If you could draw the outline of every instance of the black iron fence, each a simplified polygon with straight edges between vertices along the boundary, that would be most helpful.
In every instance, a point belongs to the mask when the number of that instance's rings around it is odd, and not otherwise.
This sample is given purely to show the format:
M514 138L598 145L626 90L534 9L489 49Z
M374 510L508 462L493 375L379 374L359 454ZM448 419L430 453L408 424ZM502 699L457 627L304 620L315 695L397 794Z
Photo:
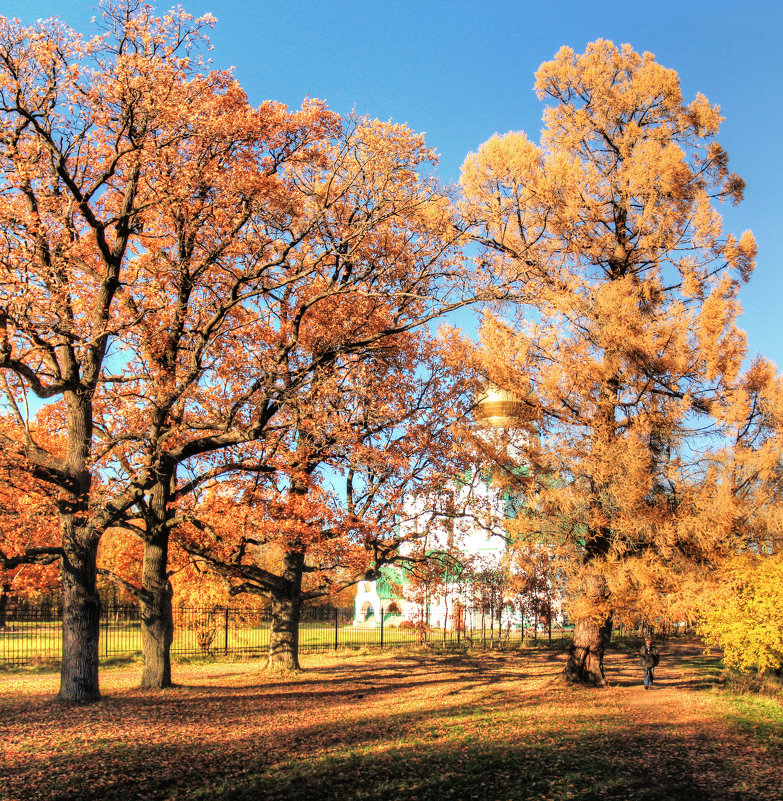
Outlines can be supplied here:
M497 643L522 641L526 637L568 636L566 632L539 627L531 630L493 610L467 609L456 619L453 615L439 626L415 620L403 620L400 615L382 609L370 620L355 617L353 608L319 607L303 608L299 629L299 646L301 652L334 650L345 648L390 648L435 643L460 643L474 647L491 647ZM265 654L268 650L271 624L270 610L220 606L199 608L174 605L174 636L171 652L174 657L221 655L240 657ZM61 609L54 605L22 604L8 606L0 624L0 664L18 665L57 661L60 657L62 646ZM100 656L106 658L131 656L141 654L141 620L138 606L109 604L102 607L100 619Z

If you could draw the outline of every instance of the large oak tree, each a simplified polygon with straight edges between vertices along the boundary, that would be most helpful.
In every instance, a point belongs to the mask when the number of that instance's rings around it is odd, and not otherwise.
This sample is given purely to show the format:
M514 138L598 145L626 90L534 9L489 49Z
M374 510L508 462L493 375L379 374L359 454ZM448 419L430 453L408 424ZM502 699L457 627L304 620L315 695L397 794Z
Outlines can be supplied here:
M294 441L296 453L329 430L329 447L352 435L349 424L333 425L340 404L329 412L332 422L321 428L319 404L324 397L340 396L342 383L354 386L354 398L367 394L371 377L376 383L376 402L393 387L378 387L366 360L383 365L376 355L400 350L392 341L465 300L464 288L454 291L460 263L446 198L428 178L419 174L434 157L419 137L403 126L352 117L341 119L318 108L307 141L285 161L275 153L276 196L253 198L239 236L230 225L225 234L231 247L215 236L211 224L216 202L214 187L225 185L220 201L243 184L229 176L220 162L213 177L204 166L192 171L193 188L180 178L172 183L173 205L167 192L161 193L160 208L178 237L151 243L143 258L155 269L170 264L187 278L153 285L132 307L138 312L148 307L143 322L118 337L132 357L113 379L116 388L107 402L103 430L117 433L104 441L123 457L116 473L133 484L139 465L153 468L155 480L136 501L140 533L146 544L141 596L149 638L143 683L147 687L169 684L170 594L166 572L166 552L169 534L183 519L175 509L204 483L246 471L275 476L281 471L309 475L323 460L321 455L278 461ZM427 355L409 351L409 370ZM306 483L296 478L294 495L307 495ZM192 213L201 207L191 195L208 203L208 215ZM244 155L238 169L248 171L249 159Z
M472 404L475 384L463 369L449 369L443 365L435 339L425 330L389 336L372 349L336 360L280 412L279 421L293 418L274 440L270 437L246 450L245 473L237 470L212 486L202 499L193 495L189 509L183 508L177 543L226 577L233 594L252 593L267 599L271 612L269 668L282 671L299 669L298 634L302 606L316 599L333 596L358 581L377 579L381 566L411 559L411 549L425 535L406 523L412 493L433 495L449 476L466 471L469 454L454 437ZM258 459L255 472L251 458L255 450Z
M97 407L107 385L112 345L122 330L144 322L144 310L136 313L129 288L144 283L142 231L153 238L160 233L156 218L157 177L204 117L210 117L216 104L237 93L228 75L203 73L190 59L190 50L199 43L202 24L179 12L165 21L153 18L148 9L127 5L106 8L106 33L87 41L58 21L45 21L29 28L9 19L0 20L0 152L3 168L1 215L2 371L16 375L16 382L4 382L10 404L20 408L28 392L45 401L59 400L63 413L61 450L49 448L19 414L17 428L2 434L6 456L27 467L34 478L56 486L62 533L63 652L60 698L85 700L97 697L98 600L95 587L95 553L101 533L127 511L155 476L148 469L137 484L112 491L105 475L101 493L96 492L104 455L97 446Z
M194 20L180 10L161 20L141 3L106 4L101 34L87 41L58 21L45 21L28 28L6 18L0 21L0 137L2 148L2 350L0 368L17 378L4 383L10 403L20 409L28 392L62 407L61 450L49 448L18 413L16 430L3 432L5 452L38 479L57 487L62 534L63 653L60 698L86 700L98 697L97 657L98 617L95 555L100 535L160 485L159 465L130 456L119 447L127 417L115 418L110 413L119 396L135 398L134 410L142 418L153 407L168 416L167 396L176 386L160 318L177 328L183 324L181 309L162 306L158 287L173 285L199 299L205 329L190 344L195 357L216 334L229 303L215 310L194 288L203 270L239 237L254 197L274 192L274 156L257 152L259 139L275 153L298 151L301 144L282 107L251 109L229 74L205 71L193 52L203 43L204 20ZM135 330L156 343L148 361L131 377L122 368ZM186 195L197 169L212 177L223 167L223 175L236 181L226 200L223 183L208 188L221 198ZM255 275L253 265L240 275L210 276L210 291L239 293ZM210 237L199 260L194 259L186 221L200 214ZM158 437L153 413L148 419L144 444ZM170 214L176 181L181 187L179 214ZM247 181L236 180L241 162Z
M21 413L2 439L6 453L35 478L57 488L62 532L64 632L61 698L87 700L98 697L96 551L102 533L112 525L133 525L146 543L140 588L144 620L145 686L169 684L170 590L166 569L169 533L178 523L174 505L216 476L247 467L247 444L273 440L291 430L314 381L341 360L353 358L461 303L459 259L447 200L425 172L435 155L407 127L357 118L342 119L314 101L293 112L272 102L253 109L230 74L207 71L197 57L209 19L195 20L180 10L158 19L149 7L131 0L104 6L103 33L87 41L57 20L26 27L9 20L0 20L0 138L3 179L0 200L0 370L15 376L6 386L10 403L22 408L27 394L62 404L62 453L45 446Z

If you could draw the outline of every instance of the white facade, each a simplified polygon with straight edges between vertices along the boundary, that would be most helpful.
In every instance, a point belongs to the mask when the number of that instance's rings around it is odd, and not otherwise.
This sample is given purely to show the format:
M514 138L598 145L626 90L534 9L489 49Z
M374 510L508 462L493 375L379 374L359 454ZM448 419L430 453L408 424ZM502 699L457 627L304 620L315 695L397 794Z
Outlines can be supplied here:
M401 552L403 556L412 556L417 550L424 553L458 551L467 568L474 571L500 569L506 550L504 521L515 513L509 506L508 496L482 479L478 468L470 476L448 482L437 496L409 497L406 502L405 519L400 522ZM443 582L432 592L413 587L403 568L384 568L382 580L360 582L356 590L354 626L379 626L382 613L384 625L409 621L413 623L424 622L435 628L451 629L476 623L464 618L466 612L477 605L476 586L455 576L454 580ZM503 448L510 463L518 465L527 434L514 426L524 411L523 406L508 392L492 388L477 406L476 432L480 438ZM496 606L503 608L503 624L521 625L521 619L504 606L502 598L495 598Z
M400 523L401 555L411 557L418 553L450 553L468 570L499 569L506 550L505 530L502 525L506 517L506 500L502 492L484 482L477 473L466 481L450 482L437 497L412 497L406 500L405 519ZM458 619L454 615L455 606L470 608L476 605L472 586L455 575L454 580L439 583L437 590L430 593L420 587L414 590L404 568L383 568L384 576L380 581L364 581L359 583L356 596L354 626L379 626L382 609L385 624L398 624L403 621L424 622L436 628L454 628ZM461 571L455 566L451 569L455 574Z

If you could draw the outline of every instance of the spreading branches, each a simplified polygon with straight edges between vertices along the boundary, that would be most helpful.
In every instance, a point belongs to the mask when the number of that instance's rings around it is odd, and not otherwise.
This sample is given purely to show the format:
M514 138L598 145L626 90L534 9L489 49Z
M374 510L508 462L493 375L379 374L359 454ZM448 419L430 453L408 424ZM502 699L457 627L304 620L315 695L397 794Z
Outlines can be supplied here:
M536 423L518 457L532 469L523 512L509 525L511 541L543 541L571 559L574 615L595 635L585 654L597 648L612 616L678 616L694 594L684 589L705 567L748 536L739 506L763 449L731 450L733 440L751 440L759 410L746 386L754 381L767 397L777 381L764 369L742 375L747 340L737 324L739 288L751 275L757 248L749 231L738 238L725 232L715 199L741 200L744 182L729 172L727 155L714 139L723 118L701 94L691 103L684 102L676 73L657 64L653 56L599 39L579 55L564 47L536 73L536 92L547 103L540 145L518 132L493 137L465 160L461 182L465 194L463 213L482 249L479 260L511 280L516 299L487 314L481 331L486 379L519 399ZM592 666L591 681L603 681L599 667Z

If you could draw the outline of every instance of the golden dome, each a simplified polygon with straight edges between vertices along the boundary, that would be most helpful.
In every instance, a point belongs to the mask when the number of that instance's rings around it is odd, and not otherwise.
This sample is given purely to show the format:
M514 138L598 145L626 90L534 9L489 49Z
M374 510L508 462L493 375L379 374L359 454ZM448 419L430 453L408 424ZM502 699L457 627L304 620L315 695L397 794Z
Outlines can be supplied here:
M474 416L476 420L486 426L494 428L514 428L523 420L529 417L529 409L517 396L510 392L496 387L490 387L480 399L474 411Z

